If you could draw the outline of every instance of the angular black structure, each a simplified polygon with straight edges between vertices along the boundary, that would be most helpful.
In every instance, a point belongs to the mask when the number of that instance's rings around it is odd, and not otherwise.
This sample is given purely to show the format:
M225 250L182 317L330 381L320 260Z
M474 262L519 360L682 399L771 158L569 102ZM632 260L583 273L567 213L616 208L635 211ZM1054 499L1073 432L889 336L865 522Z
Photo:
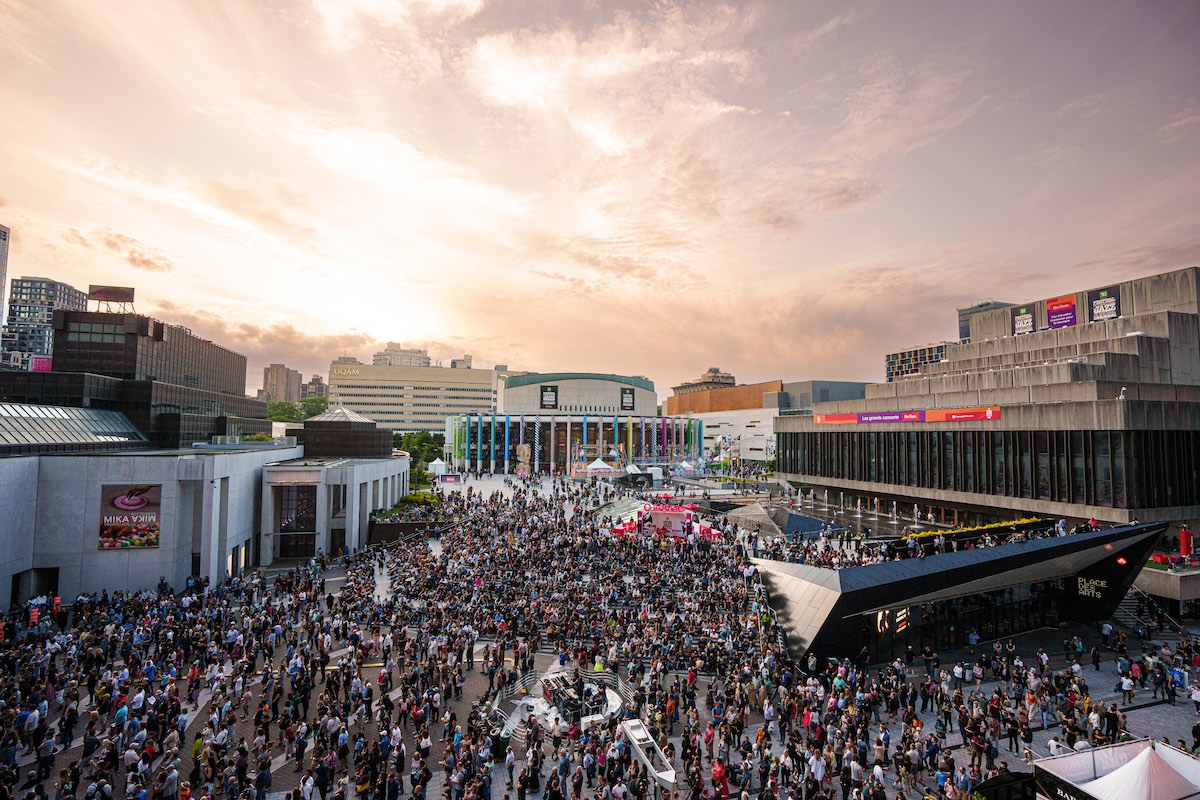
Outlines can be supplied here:
M854 656L866 648L869 661L876 663L899 657L910 644L918 651L962 648L973 627L986 640L1063 622L1095 622L1110 618L1166 528L1166 523L1152 523L965 551L838 570L763 559L755 559L787 637L793 658L811 652L822 658Z

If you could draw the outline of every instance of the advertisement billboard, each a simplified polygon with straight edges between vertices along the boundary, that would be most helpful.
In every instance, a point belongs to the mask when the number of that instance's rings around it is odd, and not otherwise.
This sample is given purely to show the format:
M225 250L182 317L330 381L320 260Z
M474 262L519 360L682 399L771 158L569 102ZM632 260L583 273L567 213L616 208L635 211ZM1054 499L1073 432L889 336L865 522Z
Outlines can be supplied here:
M97 301L131 303L134 301L135 288L131 287L127 287L100 285L90 285L88 294L89 300Z
M1033 306L1020 306L1014 307L1011 311L1013 335L1019 335L1033 333L1035 328Z
M542 385L540 388L540 409L545 410L554 410L558 408L558 385Z
M52 372L52 356L31 356L30 360L29 371L34 372Z
M620 411L634 411L634 389L630 387L622 387L620 391Z
M1088 303L1090 315L1090 321L1094 322L1114 319L1121 316L1121 299L1119 286L1113 286L1088 292Z
M1074 294L1050 299L1046 301L1048 327L1053 329L1073 326L1077 324L1076 301Z
M101 486L101 502L98 550L155 548L159 546L161 496L162 484L107 484Z

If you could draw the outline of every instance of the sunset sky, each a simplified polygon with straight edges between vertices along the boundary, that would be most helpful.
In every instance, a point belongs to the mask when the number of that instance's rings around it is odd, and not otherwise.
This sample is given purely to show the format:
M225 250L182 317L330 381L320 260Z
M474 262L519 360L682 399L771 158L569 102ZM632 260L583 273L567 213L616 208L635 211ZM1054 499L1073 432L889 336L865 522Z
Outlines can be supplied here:
M0 222L14 229L8 274L137 287L137 310L183 326L249 356L251 392L269 361L320 374L343 352L366 360L386 340L428 347L436 359L472 352L478 365L647 375L660 391L718 365L741 380L881 379L885 350L956 336L955 306L989 298L1023 301L1200 263L1200 6L1195 2L602 2L598 0L413 0L0 2Z

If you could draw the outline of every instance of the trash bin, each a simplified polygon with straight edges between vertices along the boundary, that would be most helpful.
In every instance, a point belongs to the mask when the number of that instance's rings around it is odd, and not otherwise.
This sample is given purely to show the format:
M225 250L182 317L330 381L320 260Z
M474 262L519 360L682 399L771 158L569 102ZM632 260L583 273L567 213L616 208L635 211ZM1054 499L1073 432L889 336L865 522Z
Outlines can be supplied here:
M495 759L502 762L511 743L512 733L506 729L502 729L499 738L499 745L494 748L495 755L494 756Z

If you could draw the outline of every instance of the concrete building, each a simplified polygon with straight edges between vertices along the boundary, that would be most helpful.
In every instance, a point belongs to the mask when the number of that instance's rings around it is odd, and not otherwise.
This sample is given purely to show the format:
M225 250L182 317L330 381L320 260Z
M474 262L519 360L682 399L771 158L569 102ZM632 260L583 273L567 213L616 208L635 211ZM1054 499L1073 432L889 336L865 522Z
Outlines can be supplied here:
M291 403L297 403L301 398L301 373L282 364L271 364L263 369L263 387L258 398L264 402L280 401Z
M991 300L987 300L968 306L957 308L958 318L959 342L964 343L971 340L970 323L972 318L984 312L1013 307L1013 303Z
M947 349L954 343L943 341L915 347L909 347L885 354L885 382L891 382L907 376L919 373L926 365L939 362L946 357Z
M87 293L61 282L39 277L22 277L13 280L9 292L7 321L0 336L0 368L20 370L48 367L52 358L54 337L53 318L55 310L87 311Z
M502 371L462 368L375 366L334 362L329 368L329 403L331 407L343 407L373 419L382 427L398 432L443 431L448 417L458 414L494 412L500 379L508 373Z
M6 314L7 304L6 300L8 257L11 232L8 227L0 224L0 327L6 324Z
M337 553L360 550L367 542L370 513L390 508L409 492L409 455L392 453L390 432L358 414L338 408L309 419L297 435L306 455L268 464L262 472L263 500L261 508L262 562L265 566L278 558L304 558L319 553Z
M263 464L303 455L299 446L257 446L111 453L45 454L0 458L0 597L12 605L46 591L71 599L82 592L153 589L161 577L179 588L190 574L218 581L255 563Z
M329 390L328 385L320 375L314 374L309 381L301 385L300 394L300 399L303 400L312 397L317 397L328 398Z
M918 375L867 387L865 400L817 404L811 416L782 416L776 421L780 473L832 503L889 509L894 502L900 514L950 523L1019 515L1038 515L1112 522L1196 520L1200 515L1200 298L1200 269L1194 267L974 315L969 344L948 345L945 358L926 363Z
M461 358L456 358L451 360L450 368L455 369L472 369L473 358L470 354L466 354Z
M432 363L427 350L406 348L396 343L388 342L384 350L374 353L372 362L374 366L430 367Z
M155 451L128 418L114 411L0 403L0 466L0 596L10 607L43 593L71 598L82 592L153 589L161 578L180 588L190 575L218 582L241 570L278 560L365 544L368 512L389 507L408 491L409 456L391 450L389 432L341 409L312 418L292 437L268 443L229 442Z

